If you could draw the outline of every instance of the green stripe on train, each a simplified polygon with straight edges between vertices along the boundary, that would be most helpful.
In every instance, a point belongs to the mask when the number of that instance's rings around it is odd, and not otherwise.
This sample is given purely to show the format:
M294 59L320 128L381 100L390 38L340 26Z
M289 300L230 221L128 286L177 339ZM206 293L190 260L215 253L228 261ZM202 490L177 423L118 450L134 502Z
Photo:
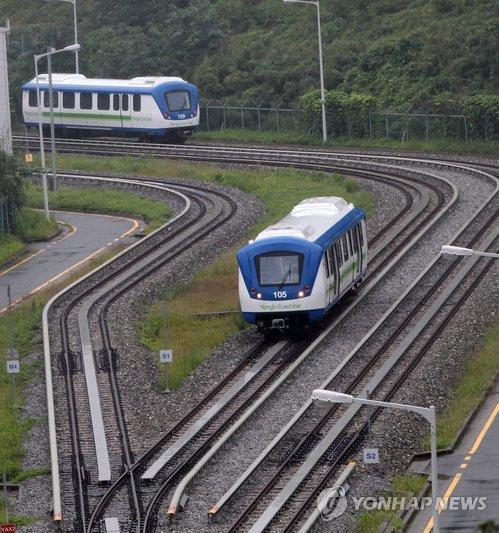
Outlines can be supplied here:
M71 118L94 119L107 120L116 120L130 121L133 119L129 116L125 116L104 114L96 114L74 113L57 113L58 112L54 113L54 117ZM43 112L43 117L50 117L50 112Z

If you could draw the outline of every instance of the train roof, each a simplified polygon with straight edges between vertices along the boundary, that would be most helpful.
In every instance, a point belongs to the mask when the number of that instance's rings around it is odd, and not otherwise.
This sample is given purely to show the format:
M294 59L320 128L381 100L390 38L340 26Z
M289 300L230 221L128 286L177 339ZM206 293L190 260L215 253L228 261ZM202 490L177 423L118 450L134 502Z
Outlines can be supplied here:
M290 237L305 240L309 242L315 242L335 225L347 216L348 214L357 209L342 198L338 197L316 197L304 200L294 207L292 211L278 222L268 227L264 230L256 237L255 241L278 237Z
M132 92L140 91L141 92L149 90L152 91L157 88L166 84L179 84L188 83L180 77L156 76L150 76L136 77L128 80L124 79L110 79L88 78L81 74L53 73L52 78L53 84L60 88L65 88L74 90L76 87L81 88L87 88L93 90L97 88L108 89L132 90ZM38 78L41 85L48 85L48 74L39 74ZM25 89L33 88L36 84L36 77L22 87Z

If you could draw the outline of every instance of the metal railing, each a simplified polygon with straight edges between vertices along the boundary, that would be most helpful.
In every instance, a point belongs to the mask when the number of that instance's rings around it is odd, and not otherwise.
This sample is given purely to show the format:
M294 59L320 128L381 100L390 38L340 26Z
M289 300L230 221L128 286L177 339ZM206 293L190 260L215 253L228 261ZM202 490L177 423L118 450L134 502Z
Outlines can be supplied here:
M471 132L466 116L458 114L402 113L387 111L380 112L370 111L363 114L345 111L336 116L329 113L329 120L331 125L329 135L336 137L361 138L396 140L403 142L414 140L440 140L451 139L468 141L472 138L482 138ZM305 134L320 133L319 128L306 124L301 110L296 108L284 108L279 105L249 105L245 102L227 100L223 102L207 101L200 106L200 130L207 131L234 129L263 132L297 132Z

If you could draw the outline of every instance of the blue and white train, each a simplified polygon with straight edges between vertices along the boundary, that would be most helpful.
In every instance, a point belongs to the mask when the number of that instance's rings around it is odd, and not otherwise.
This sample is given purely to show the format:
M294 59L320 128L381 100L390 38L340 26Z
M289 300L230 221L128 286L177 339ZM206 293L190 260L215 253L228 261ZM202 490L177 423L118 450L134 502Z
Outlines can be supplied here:
M199 124L199 94L196 86L176 77L137 77L130 80L108 79L92 79L76 74L52 74L55 130L58 136L121 135L181 142L194 131ZM24 121L27 127L37 126L39 119L36 78L22 86L23 93L22 102ZM48 74L39 75L42 122L45 127L50 123L48 80Z
M285 217L276 224L267 228L237 254L239 269L239 298L244 320L256 325L261 332L268 333L274 330L291 331L302 330L321 320L332 306L361 281L367 267L367 243L364 211L338 197L319 197L303 200Z

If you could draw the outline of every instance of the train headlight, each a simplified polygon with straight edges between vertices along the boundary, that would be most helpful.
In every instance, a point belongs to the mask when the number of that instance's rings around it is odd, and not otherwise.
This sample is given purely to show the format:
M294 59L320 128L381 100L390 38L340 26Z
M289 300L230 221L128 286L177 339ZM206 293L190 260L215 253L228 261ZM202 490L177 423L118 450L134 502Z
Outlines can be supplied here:
M262 294L261 293L257 293L256 295L257 299L261 299L262 298Z
M298 293L298 297L301 298L305 296L305 292L302 290L301 289Z

